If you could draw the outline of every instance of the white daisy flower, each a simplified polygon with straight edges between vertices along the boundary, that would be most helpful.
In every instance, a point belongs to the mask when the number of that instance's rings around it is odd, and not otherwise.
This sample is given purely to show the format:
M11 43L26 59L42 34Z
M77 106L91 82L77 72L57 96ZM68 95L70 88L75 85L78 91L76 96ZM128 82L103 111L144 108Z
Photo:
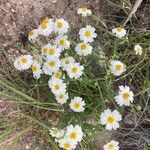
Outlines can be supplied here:
M66 49L69 49L70 45L70 43L67 39L67 36L65 35L60 35L56 37L55 42L55 43L62 51Z
M54 30L54 32L55 32L59 34L64 34L68 32L69 26L68 22L67 22L62 18L58 19L54 22L53 26Z
M86 8L80 8L76 11L78 12L76 13L80 15L81 13L82 17L86 17L91 15L92 13L92 11L90 9Z
M126 67L122 62L121 62L117 60L111 60L110 62L111 66L110 64L110 69L113 75L114 74L116 76L120 76L124 71L125 73Z
M52 73L57 72L59 70L60 66L60 60L56 57L48 57L46 61L43 66L43 72L48 75L52 75Z
M38 28L38 34L40 35L49 36L49 34L51 34L53 30L53 20L52 19L48 19L46 17Z
M66 93L66 84L62 81L64 80L53 78L49 80L48 83L48 84L51 89L52 93L56 95L60 95Z
M57 102L61 104L65 104L67 101L69 97L68 98L68 93L64 93L66 94L55 95L57 96L55 97Z
M28 32L28 40L30 41L34 41L38 36L38 29L34 29Z
M17 59L14 61L14 67L18 70L26 70L30 68L33 62L33 57L30 55L24 55L22 56L21 56Z
M64 135L64 130L58 130L57 128L53 127L51 127L53 128L49 130L51 136L59 139L60 137L61 139Z
M122 38L126 35L126 30L125 29L121 27L117 27L117 28L112 29L112 33L117 37L121 39Z
M52 56L59 57L61 52L61 51L62 50L55 45L50 45L52 46L49 45L47 53L47 57L51 56L50 57Z
M116 100L116 101L118 105L123 106L121 105L129 106L130 104L131 102L132 104L134 97L133 99L134 95L133 93L128 86L125 86L121 85L120 87L119 85L119 90L118 95L113 98Z
M112 111L109 109L105 110L105 111L101 113L100 117L100 121L102 125L106 125L106 129L108 130L115 129L115 131L118 127L119 129L119 123L118 122L122 120L122 118L120 114L117 110Z
M75 51L76 51L78 55L82 56L86 56L90 54L91 54L93 47L91 46L87 43L83 42L84 43L80 43L75 47Z
M116 141L113 140L103 146L104 150L119 150L119 145L118 147L119 143Z
M52 78L61 78L62 74L62 72L61 71L57 71L53 73Z
M143 51L142 52L142 47L138 44L137 43L134 47L135 54L138 55L142 55Z
M79 33L80 39L81 40L85 42L93 42L94 41L94 37L95 39L97 35L95 32L95 28L89 25L88 25L84 28L80 29Z
M72 126L74 125L70 125L68 126L67 127L65 137L72 142L77 144L77 142L80 142L82 140L83 136L82 128L78 125Z
M34 60L34 61L31 68L32 69L33 77L37 79L39 79L40 78L42 73L41 64L37 61Z
M70 140L66 138L63 138L59 140L58 139L59 147L64 149L67 150L72 150L76 148L76 143L71 142Z
M70 64L75 63L75 59L73 57L69 56L67 57L66 57L62 59L61 60L61 65L63 70L65 71Z
M84 67L78 63L72 63L68 65L66 70L68 75L69 75L70 78L75 78L76 79L80 77L81 75L82 77Z
M51 47L53 46L49 43L45 45L44 45L41 50L42 54L43 57L44 55L44 57L48 55L48 52L50 48Z
M84 107L85 105L85 101L83 101L81 97L74 97L71 101L69 105L70 105L70 109L71 109L75 112L82 112L86 109Z

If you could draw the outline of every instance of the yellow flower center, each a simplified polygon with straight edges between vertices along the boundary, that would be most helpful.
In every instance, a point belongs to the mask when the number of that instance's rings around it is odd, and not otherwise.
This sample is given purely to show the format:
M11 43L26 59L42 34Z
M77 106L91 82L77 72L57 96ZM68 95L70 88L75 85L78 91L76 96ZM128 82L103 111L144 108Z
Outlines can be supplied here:
M123 94L123 98L126 100L128 100L129 96L130 96L128 92L127 92Z
M60 28L64 25L63 24L62 22L57 22L57 27Z
M114 150L114 145L113 144L109 144L108 148L111 150Z
M82 11L86 12L88 10L85 6L85 8L82 8Z
M42 29L46 29L47 28L48 20L47 18L42 22L41 27Z
M64 149L66 149L66 150L70 148L70 144L69 143L65 143L64 145Z
M48 23L48 19L46 18L45 18L42 23L46 23L44 24Z
M55 53L55 49L54 48L50 48L49 50L49 54L52 55Z
M60 95L59 98L62 99L64 98L64 95Z
M55 90L59 90L60 89L60 85L59 84L55 84L54 87Z
M21 61L22 63L26 63L27 61L27 59L26 58L22 58Z
M122 69L122 65L118 64L116 66L116 70L119 71Z
M37 67L36 66L32 66L32 72L36 72L37 71Z
M81 45L81 49L83 49L83 50L87 48L87 43L86 45L85 43Z
M57 71L56 73L55 71L55 76L56 78L60 78L61 76L61 72Z
M71 140L72 139L76 139L77 137L77 133L76 132L72 132L70 135Z
M77 73L78 70L77 67L73 67L71 70L72 73Z
M50 67L54 67L55 66L55 62L54 61L50 61L52 62L49 62Z
M34 35L34 31L32 30L28 32L29 37L30 36L33 36Z
M114 116L110 116L107 118L107 122L110 124L113 124L115 120Z
M60 41L60 45L64 45L65 43L65 42L62 38Z
M90 37L91 35L91 31L88 30L84 32L86 33L84 34L86 37Z
M75 108L79 108L80 107L80 103L78 102L77 101L74 105Z
M48 48L43 48L43 53L46 54L48 50Z
M138 52L141 52L142 49L140 48L138 48Z
M123 28L122 27L118 27L117 30L118 32L122 32L123 30Z

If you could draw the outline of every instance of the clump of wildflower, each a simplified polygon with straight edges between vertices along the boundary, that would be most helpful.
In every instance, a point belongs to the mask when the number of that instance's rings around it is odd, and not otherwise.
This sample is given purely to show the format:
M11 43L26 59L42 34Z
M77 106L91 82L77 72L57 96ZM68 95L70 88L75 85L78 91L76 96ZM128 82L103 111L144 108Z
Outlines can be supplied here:
M33 52L33 56L29 55L24 55L15 60L14 65L17 70L25 70L31 68L34 78L39 79L42 73L50 76L48 83L48 85L54 95L57 102L62 105L66 103L69 98L70 93L67 92L67 85L63 79L67 79L63 73L64 70L71 79L76 79L80 78L83 74L84 67L80 63L76 62L74 57L70 56L68 51L64 51L70 49L70 42L66 34L69 29L69 23L62 18L56 20L54 23L52 19L45 18L41 24L39 25L38 29L34 29L29 32L28 37L29 41L33 41L40 35L49 36L53 32L55 33L54 36L57 35L51 42L52 44L48 43L41 48L41 53L39 58L38 53L37 51L37 57ZM50 135L55 138L55 141L58 142L59 147L64 149L69 150L75 149L78 143L82 141L83 135L82 128L78 125L68 125L65 129L61 130L53 127L50 131ZM97 36L95 28L88 24L87 26L79 30L80 43L77 44L75 48L76 53L80 56L86 56L92 53L93 47L90 45L94 40ZM100 124L105 125L107 130L110 130L119 128L119 123L122 119L121 115L117 110L111 111L110 109L106 109L100 116ZM123 106L121 105L129 106L133 101L134 94L133 93L128 86L124 86L120 85L118 95L114 97L114 98L118 105ZM119 76L125 72L126 68L125 64L117 60L110 60L110 72L116 76ZM80 96L72 98L69 105L71 110L75 112L83 112L85 109L85 102ZM120 27L112 29L112 33L117 37L121 39L126 36L126 31L123 27ZM119 150L119 143L113 140L108 143L104 145L104 150ZM82 15L83 17L90 16L92 13L90 9L84 8L78 8L77 13ZM142 47L137 44L134 48L136 55L142 55ZM101 52L100 55L101 62L104 63L103 60L105 61L105 56L103 52ZM73 55L74 52L70 53ZM97 84L96 82L93 86Z

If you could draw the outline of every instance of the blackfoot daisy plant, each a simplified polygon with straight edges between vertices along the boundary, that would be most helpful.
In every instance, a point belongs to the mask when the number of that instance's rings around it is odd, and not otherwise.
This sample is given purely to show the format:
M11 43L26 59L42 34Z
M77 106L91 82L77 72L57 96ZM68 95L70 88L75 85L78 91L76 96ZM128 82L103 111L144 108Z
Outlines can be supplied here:
M122 113L124 107L133 107L135 91L133 92L131 84L127 84L116 82L121 79L125 79L130 71L134 71L132 67L135 63L131 66L128 66L117 49L118 47L123 45L124 49L130 45L126 41L126 37L131 35L121 26L113 29L107 29L106 35L111 39L108 44L103 42L99 44L100 40L96 40L99 38L99 30L95 24L89 21L86 25L79 30L78 34L74 37L71 36L68 31L72 31L69 24L64 18L59 18L55 20L50 18L45 18L37 28L29 31L28 35L29 43L31 46L31 53L29 50L27 55L22 55L14 60L14 66L18 73L26 74L26 80L21 76L13 83L1 81L2 86L8 88L8 91L11 91L9 95L2 93L2 95L11 98L11 95L14 91L16 101L23 99L20 103L24 103L26 107L24 111L24 117L30 119L45 129L48 136L53 143L53 149L58 149L58 147L67 150L79 149L81 148L88 149L88 145L93 141L94 137L102 131L102 128L106 130L116 130L121 126L120 122L123 120ZM119 142L113 139L109 142L102 146L104 150L119 150ZM78 8L77 13L82 17L86 17L90 20L94 16L89 8ZM140 55L142 58L143 48L138 44L132 45L133 53L130 55ZM58 120L56 124L50 123L45 124L47 118L44 117L48 114L48 118L54 117ZM104 45L110 45L110 50L109 52L102 50ZM39 37L45 38L45 42L38 43L40 39ZM34 113L39 119L33 118ZM32 72L33 79L27 77L31 76L31 72ZM32 52L36 49L36 55ZM22 89L18 88L22 85ZM88 119L92 117L92 121ZM40 121L44 119L44 123Z

